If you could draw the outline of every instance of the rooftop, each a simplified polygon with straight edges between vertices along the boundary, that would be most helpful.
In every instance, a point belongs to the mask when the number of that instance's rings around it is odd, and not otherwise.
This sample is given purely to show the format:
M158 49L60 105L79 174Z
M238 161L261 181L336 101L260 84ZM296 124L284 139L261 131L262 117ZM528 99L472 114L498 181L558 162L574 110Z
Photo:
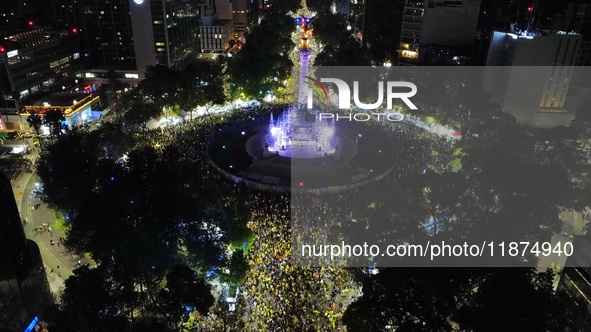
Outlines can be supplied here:
M85 98L90 96L89 94L63 93L57 92L59 93L53 93L42 98L36 101L32 106L39 106L70 107L81 101Z
M0 38L0 43L6 51L16 50L31 47L42 44L52 41L60 40L60 38L68 36L64 32L48 31L42 28L38 28L33 30L21 32L11 35Z
M504 33L510 36L514 39L522 38L529 39L533 39L537 37L541 37L543 36L547 37L552 36L576 36L581 35L573 31L569 32L554 30L531 30L533 31L523 30L519 29L512 25L510 31L498 31Z

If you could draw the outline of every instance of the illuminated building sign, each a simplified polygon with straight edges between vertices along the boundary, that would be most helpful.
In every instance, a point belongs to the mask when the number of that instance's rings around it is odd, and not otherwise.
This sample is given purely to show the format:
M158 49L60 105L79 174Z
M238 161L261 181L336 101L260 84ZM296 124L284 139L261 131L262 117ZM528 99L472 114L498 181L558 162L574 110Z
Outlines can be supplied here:
M18 55L18 50L15 50L11 51L7 53L7 57L10 58L14 57Z

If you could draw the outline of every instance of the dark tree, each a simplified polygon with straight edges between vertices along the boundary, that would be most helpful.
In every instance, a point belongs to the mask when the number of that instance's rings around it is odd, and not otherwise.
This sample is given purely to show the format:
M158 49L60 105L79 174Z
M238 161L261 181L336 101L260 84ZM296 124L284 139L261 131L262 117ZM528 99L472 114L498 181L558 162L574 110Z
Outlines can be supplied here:
M299 0L285 0L281 1L277 1L273 3L269 11L273 14L288 14L289 12L293 12L297 11L300 7L301 1Z
M98 177L99 169L103 166L104 151L99 146L94 138L81 130L73 130L68 134L61 137L52 144L47 145L40 155L37 165L37 172L44 184L44 196L47 203L71 215L75 214L85 201L86 197L97 190Z
M384 268L376 275L367 277L363 285L363 296L348 307L343 318L344 322L351 331L384 331L387 325L399 331L526 331L563 331L565 326L578 327L585 323L584 314L574 318L566 313L573 309L572 305L563 301L553 293L552 285L553 273L537 273L528 268L473 269L459 268Z
M348 42L348 39L352 36L350 32L346 30L347 22L343 16L331 13L330 11L319 13L318 17L315 17L312 23L315 38L319 40L322 44L337 47L342 44Z
M182 84L182 80L179 72L169 68L169 67L162 65L153 66L147 67L145 79L140 82L139 88L145 95L149 97L154 104L159 108L175 105L176 100L176 95L179 88Z
M239 53L228 61L228 66L227 70L230 86L233 93L242 93L247 97L260 99L264 98L268 91L273 91L281 86L281 82L290 74L293 64L289 58L293 45L291 38L291 33L294 27L294 23L292 18L283 14L274 13L266 16L261 23L250 31L247 37L247 42Z
M329 11L332 4L332 2L331 1L319 0L307 0L306 4L310 10L318 13L321 15L324 13Z
M322 66L366 66L371 65L367 54L367 50L360 45L351 36L349 39L336 46L330 45L326 46L321 53L318 54L315 60L315 65Z
M144 124L150 120L162 115L162 108L160 108L156 105L152 103L142 102L137 101L133 103L123 116L123 119L126 125L133 126L138 126Z
M245 257L243 250L237 250L233 252L231 257L228 261L226 268L228 269L228 273L223 273L221 277L222 280L232 286L237 286L243 284L249 267L248 262Z
M141 92L140 89L134 88L122 93L119 97L118 101L114 102L112 105L113 112L115 113L117 122L121 122L125 113L135 104L144 104L148 102Z
M186 112L191 112L196 106L210 106L216 104L222 104L225 100L224 90L222 77L222 66L219 62L200 61L189 64L182 74L182 82L177 101L182 110Z
M214 304L214 298L211 292L209 284L202 278L197 277L196 272L184 265L174 265L166 275L165 282L166 286L161 291L158 296L158 312L163 315L174 330L178 330L180 323L188 317L189 313L196 311L203 315L207 315L211 306Z
M43 124L43 120L41 116L37 113L32 113L34 114L30 114L27 118L27 122L32 129L34 129L36 134L39 135L40 133L40 128Z
M116 160L122 157L127 152L134 147L135 141L134 137L126 132L125 132L120 123L106 122L96 130L90 133L91 136L97 136L97 144L104 149L105 154L111 159Z
M119 96L119 91L123 89L123 85L119 79L118 80L117 73L113 70L109 70L106 76L108 80L108 84L106 88L104 88L104 92L107 96L108 104L111 105L118 100Z
M102 267L92 268L82 266L76 270L74 275L66 280L64 291L61 296L60 310L55 319L55 331L74 332L129 331L128 319L125 315L125 305L119 301L116 288L108 271Z
M49 127L53 136L58 136L62 134L61 130L65 128L64 126L65 118L63 111L59 109L50 109L45 112L43 119L43 122Z

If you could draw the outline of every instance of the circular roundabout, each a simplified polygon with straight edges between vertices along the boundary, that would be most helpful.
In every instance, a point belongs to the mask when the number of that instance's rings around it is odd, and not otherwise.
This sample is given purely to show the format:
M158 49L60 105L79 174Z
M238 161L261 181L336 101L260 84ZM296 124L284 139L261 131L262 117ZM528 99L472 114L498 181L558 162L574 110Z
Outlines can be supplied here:
M274 151L269 147L271 117L270 121L263 118L231 126L221 131L210 140L207 149L207 154L212 165L225 176L235 182L242 182L247 186L261 190L282 192L322 194L343 192L381 179L393 170L398 155L394 144L378 127L355 122L334 123L334 135L338 143L330 155L319 148L310 149L304 154L301 149L297 157L291 157L280 151ZM304 147L294 146L293 150Z

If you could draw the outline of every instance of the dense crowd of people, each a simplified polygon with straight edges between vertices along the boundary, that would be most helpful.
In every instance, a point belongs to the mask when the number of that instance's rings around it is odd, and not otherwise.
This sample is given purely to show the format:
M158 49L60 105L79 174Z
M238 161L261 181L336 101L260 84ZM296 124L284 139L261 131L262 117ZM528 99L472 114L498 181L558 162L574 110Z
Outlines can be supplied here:
M360 287L348 269L330 266L319 260L317 267L299 267L306 261L294 262L294 246L305 240L324 241L333 240L336 235L330 233L345 222L365 218L367 206L350 204L373 190L372 185L336 194L317 197L292 196L288 193L264 193L246 188L241 183L234 183L225 178L210 165L206 151L208 144L216 134L233 125L261 118L267 118L270 112L280 112L284 106L260 107L248 111L205 115L183 125L141 132L139 141L151 146L164 153L171 148L181 152L181 158L178 162L192 164L205 181L199 184L205 187L196 190L243 198L248 212L248 226L257 236L247 256L250 267L241 294L243 300L237 309L247 331L275 331L290 330L313 331L333 331L341 328L340 320L348 304L360 294ZM399 157L395 169L377 185L388 188L407 175L424 173L428 169L439 171L445 170L452 155L453 142L405 122L392 124L374 122L368 124L386 133L396 146ZM196 324L204 330L219 323L219 317L212 313L206 317L201 317Z

